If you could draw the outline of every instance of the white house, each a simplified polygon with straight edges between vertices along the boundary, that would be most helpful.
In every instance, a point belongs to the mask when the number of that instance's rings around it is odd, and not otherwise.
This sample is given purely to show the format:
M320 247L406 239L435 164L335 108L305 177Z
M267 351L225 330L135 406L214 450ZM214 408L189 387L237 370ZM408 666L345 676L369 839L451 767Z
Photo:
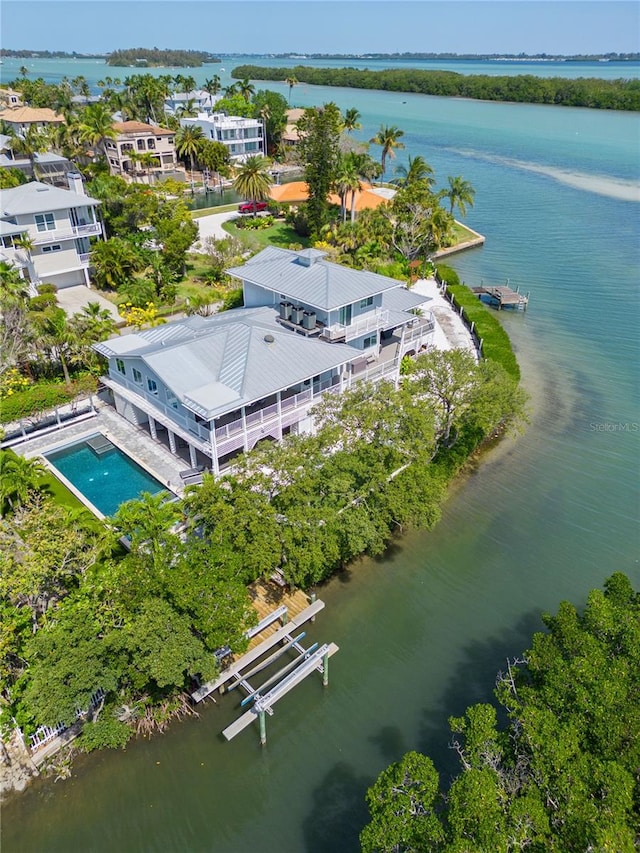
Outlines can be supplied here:
M401 357L425 349L433 338L434 323L429 311L422 317L410 312L426 298L412 294L398 281L324 262L323 253L310 250L298 252L268 248L232 273L243 278L246 306L205 318L197 316L93 345L109 361L108 375L102 379L111 392L115 408L124 418L147 430L192 468L205 464L217 475L240 453L250 450L261 440L280 440L289 433L313 432L314 426L310 410L324 394L338 392L363 379L398 381ZM303 303L309 309L298 324L284 307L292 297L298 309Z
M215 106L216 102L222 98L222 94L212 95L206 91L201 89L188 92L178 93L173 93L165 99L164 103L165 107L165 112L171 115L180 115L180 111L188 105L192 105L197 113L204 113L208 114L212 112Z
M180 120L181 126L199 126L207 139L223 143L227 148L232 162L244 162L249 156L265 156L266 137L263 121L259 119L239 117L215 112L211 114L201 112L195 117L185 117Z
M58 289L79 284L89 284L89 270L90 238L102 236L102 227L97 215L97 208L100 202L86 195L81 176L76 173L68 173L69 190L36 181L13 188L0 190L0 259L19 267L31 284L33 294L39 283L53 283ZM19 237L28 237L28 247L19 245Z

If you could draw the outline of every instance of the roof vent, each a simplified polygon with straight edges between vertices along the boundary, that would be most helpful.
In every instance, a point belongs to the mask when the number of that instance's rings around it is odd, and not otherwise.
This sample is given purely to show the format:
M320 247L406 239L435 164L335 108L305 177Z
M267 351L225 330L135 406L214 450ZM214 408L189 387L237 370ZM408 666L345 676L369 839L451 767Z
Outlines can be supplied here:
M266 334L264 337L264 341L268 344L272 344L275 340L274 336L271 334Z

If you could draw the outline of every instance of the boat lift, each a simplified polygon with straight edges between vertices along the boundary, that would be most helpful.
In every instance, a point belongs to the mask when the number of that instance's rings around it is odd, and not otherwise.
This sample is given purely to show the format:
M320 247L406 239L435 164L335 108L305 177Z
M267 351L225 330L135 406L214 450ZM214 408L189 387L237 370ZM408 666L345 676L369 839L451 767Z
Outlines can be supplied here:
M199 702L214 691L227 692L239 688L246 694L240 703L241 707L252 706L221 733L229 741L255 721L259 721L260 743L266 745L266 714L272 715L274 704L314 671L322 674L323 686L328 686L329 658L339 650L334 643L319 645L315 643L305 648L301 642L307 636L304 631L294 636L296 630L304 623L315 618L316 613L324 608L324 602L317 600L288 622L286 608L279 608L260 623L264 628L279 618L284 624L257 646L242 656L219 674L218 678L198 688L192 695L194 701ZM247 681L292 651L296 656L259 686L255 688ZM254 627L253 634L257 633Z

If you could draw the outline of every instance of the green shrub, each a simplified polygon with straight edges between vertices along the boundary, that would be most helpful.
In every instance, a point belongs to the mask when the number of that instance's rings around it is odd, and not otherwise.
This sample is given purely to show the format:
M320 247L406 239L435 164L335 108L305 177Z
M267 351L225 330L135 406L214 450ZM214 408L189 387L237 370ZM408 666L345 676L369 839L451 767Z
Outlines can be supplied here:
M223 311L244 306L243 297L243 290L241 287L232 290L227 293L224 298L221 310Z
M39 414L70 402L82 394L96 393L97 380L89 374L83 374L73 380L71 384L67 386L60 382L43 382L35 384L24 390L16 393L2 401L0 413L0 423L7 423Z
M447 291L453 298L453 304L458 308L462 307L464 315L468 322L475 324L474 330L478 338L482 340L482 349L484 357L500 364L511 377L520 380L520 369L513 351L509 337L498 319L487 306L483 304L475 294L465 285L460 283L458 275L454 269L445 265L438 264L436 268L438 279L447 283Z
M125 723L117 719L112 708L105 708L97 721L86 723L83 727L81 735L78 741L79 747L85 752L89 752L95 749L106 748L124 748L134 731Z
M39 295L48 294L57 294L57 289L55 285L51 283L44 283L38 285L36 289Z
M47 310L48 308L57 306L57 299L53 292L46 292L33 297L29 301L29 307L31 311L43 312Z

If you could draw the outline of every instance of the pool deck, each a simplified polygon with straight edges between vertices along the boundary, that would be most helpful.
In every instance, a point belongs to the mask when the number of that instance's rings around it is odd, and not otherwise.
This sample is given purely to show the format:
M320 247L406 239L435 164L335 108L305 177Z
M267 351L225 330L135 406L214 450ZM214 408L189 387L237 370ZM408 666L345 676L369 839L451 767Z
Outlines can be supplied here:
M179 473L188 467L183 459L173 456L170 451L154 441L142 430L135 427L123 418L107 403L100 401L96 404L97 414L88 420L62 427L54 432L27 440L14 448L15 452L28 458L40 456L100 432L174 493L180 496L184 495L184 486Z

